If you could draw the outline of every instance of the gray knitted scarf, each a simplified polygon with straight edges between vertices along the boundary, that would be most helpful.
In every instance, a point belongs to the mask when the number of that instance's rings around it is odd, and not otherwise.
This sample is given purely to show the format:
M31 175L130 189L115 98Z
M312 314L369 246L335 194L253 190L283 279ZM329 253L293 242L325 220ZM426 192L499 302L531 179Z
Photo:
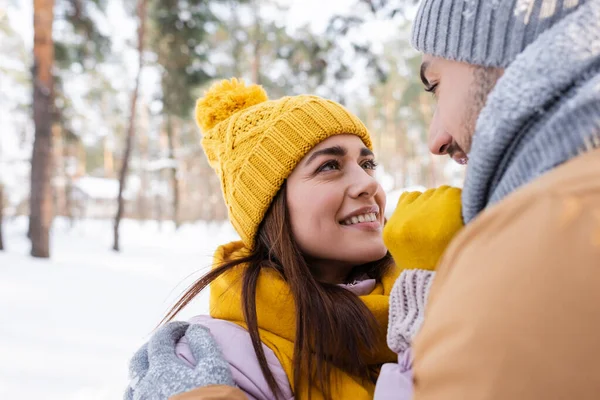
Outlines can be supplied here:
M517 189L552 169L584 152L600 147L600 0L591 0L542 34L517 57L497 83L479 117L471 151L463 195L463 218L467 224L485 208L499 201Z

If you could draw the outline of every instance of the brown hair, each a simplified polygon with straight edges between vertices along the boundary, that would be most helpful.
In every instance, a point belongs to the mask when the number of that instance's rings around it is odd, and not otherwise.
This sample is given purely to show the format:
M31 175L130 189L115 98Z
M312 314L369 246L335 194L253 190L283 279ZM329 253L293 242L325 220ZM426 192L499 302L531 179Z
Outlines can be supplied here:
M349 291L336 285L319 282L314 277L306 260L293 238L286 201L286 188L284 184L271 205L259 229L254 250L246 257L221 264L195 282L184 294L166 315L162 322L170 320L215 279L237 266L245 264L246 268L243 274L242 305L245 320L260 367L271 390L279 399L281 392L268 366L259 334L256 307L256 288L261 269L268 268L276 270L289 286L295 303L296 326L293 361L295 397L299 398L301 384L306 384L310 388L314 383L321 389L327 399L331 399L331 386L330 377L333 366L357 378L374 383L376 373L370 367L368 359L374 354L381 332L381 328L370 311L358 297ZM364 275L379 280L392 262L389 252L383 259L353 268L350 280Z

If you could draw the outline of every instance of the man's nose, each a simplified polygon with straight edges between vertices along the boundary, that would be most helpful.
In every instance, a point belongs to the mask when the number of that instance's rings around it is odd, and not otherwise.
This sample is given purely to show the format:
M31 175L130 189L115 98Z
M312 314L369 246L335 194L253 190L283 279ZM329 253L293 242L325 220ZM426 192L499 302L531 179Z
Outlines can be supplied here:
M443 155L447 154L448 149L454 139L444 130L439 121L438 115L436 111L433 117L429 131L428 147L429 147L431 153L437 155Z

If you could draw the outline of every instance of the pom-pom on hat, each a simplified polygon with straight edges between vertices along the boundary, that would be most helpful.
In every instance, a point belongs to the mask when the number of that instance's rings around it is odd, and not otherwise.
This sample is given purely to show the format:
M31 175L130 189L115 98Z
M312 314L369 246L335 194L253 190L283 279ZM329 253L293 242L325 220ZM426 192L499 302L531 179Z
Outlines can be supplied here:
M196 120L204 135L201 143L210 164L219 177L230 220L246 246L252 249L257 230L273 200L284 182L302 158L315 146L331 136L342 134L358 135L368 148L373 149L368 130L359 119L338 103L311 95L302 95L282 98L278 100L269 100L263 88L258 85L247 85L242 81L234 78L215 83L196 104Z

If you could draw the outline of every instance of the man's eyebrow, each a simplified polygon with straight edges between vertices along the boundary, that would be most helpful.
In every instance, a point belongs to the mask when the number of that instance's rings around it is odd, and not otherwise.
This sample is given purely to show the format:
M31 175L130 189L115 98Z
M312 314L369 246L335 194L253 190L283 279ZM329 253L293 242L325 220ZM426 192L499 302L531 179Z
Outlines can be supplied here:
M309 165L314 159L322 155L324 155L345 156L347 154L347 150L344 148L340 146L335 146L327 148L326 148L316 151L312 154L310 156L307 160L305 164L305 165Z
M427 61L426 61L421 64L420 73L420 78L423 84L426 88L430 86L430 84L426 77L426 72L428 68L430 63Z

